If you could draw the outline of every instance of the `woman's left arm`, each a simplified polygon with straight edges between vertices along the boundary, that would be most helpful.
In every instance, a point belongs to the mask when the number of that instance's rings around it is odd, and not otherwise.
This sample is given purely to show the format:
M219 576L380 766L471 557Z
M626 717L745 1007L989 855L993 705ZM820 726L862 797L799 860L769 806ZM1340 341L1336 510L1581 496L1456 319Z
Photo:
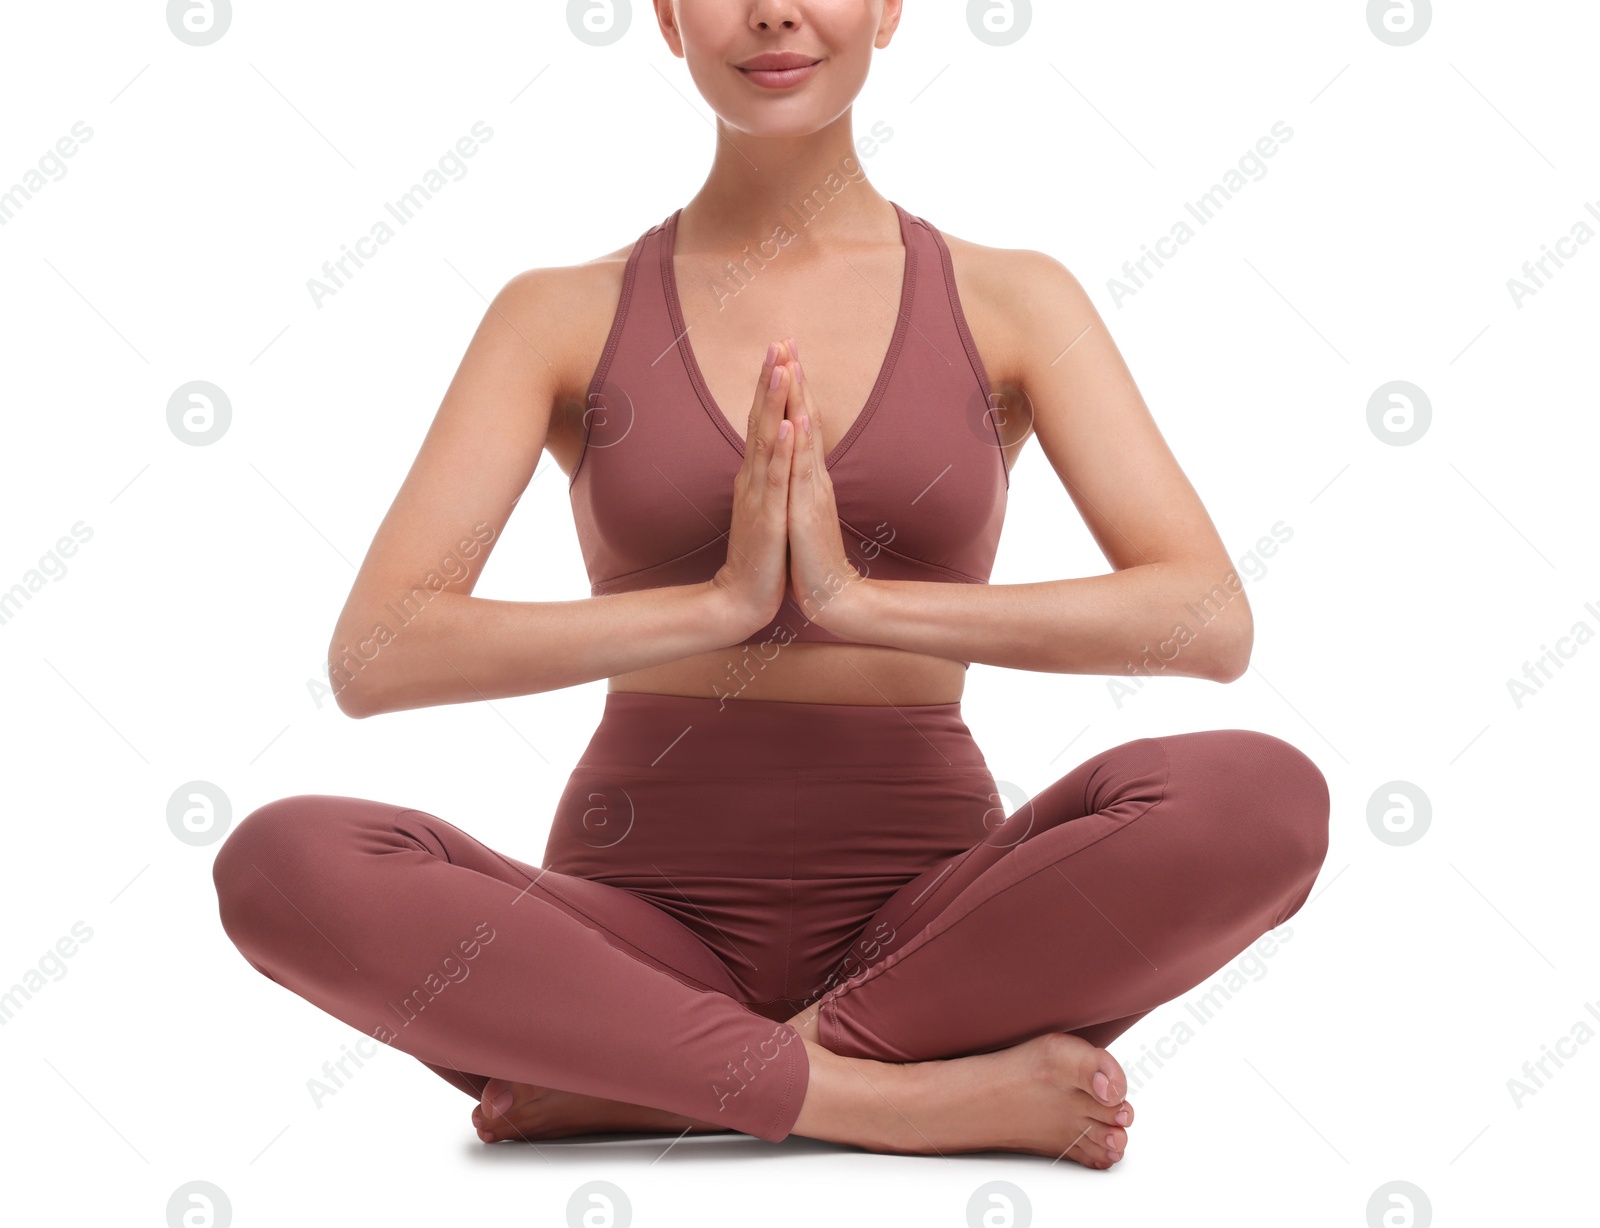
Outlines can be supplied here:
M1007 357L1041 447L1113 570L1110 574L1034 583L991 585L864 578L849 584L819 611L818 623L840 637L960 660L1035 671L1093 674L1168 673L1228 682L1242 675L1249 662L1254 624L1241 580L1206 509L1161 434L1103 321L1078 280L1054 258L1034 251L986 252L989 269L976 273L976 295L1003 324L1017 349Z

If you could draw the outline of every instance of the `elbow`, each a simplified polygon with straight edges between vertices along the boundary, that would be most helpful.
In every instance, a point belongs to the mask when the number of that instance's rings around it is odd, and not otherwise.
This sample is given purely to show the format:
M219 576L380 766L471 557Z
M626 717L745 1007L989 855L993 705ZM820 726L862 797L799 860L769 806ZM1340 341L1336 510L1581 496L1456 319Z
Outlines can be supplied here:
M340 685L336 683L334 691L335 704L344 715L353 719L362 719L375 714L377 710L366 703L363 695L359 693L352 679Z
M1249 662L1249 651L1247 647L1242 651L1231 653L1216 664L1210 676L1215 681L1222 683L1230 683L1237 680L1246 672Z
M359 644L352 644L350 637L344 635L342 628L335 632L333 643L329 647L327 664L328 676L336 705L343 714L354 719L363 719L382 711L374 694L373 662L361 654Z
M1253 647L1253 621L1246 606L1236 619L1233 632L1219 650L1212 663L1211 678L1220 683L1229 683L1241 678L1248 668Z

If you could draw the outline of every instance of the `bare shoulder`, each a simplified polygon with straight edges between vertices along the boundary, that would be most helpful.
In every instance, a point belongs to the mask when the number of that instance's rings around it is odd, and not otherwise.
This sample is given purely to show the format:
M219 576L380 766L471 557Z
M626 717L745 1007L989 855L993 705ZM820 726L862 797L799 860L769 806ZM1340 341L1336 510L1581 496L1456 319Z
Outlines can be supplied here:
M962 310L988 373L997 406L1026 406L1040 386L1042 373L1100 318L1078 279L1055 257L1032 249L991 247L941 232L949 249ZM1019 448L1034 433L1035 414L1024 408L1017 414L996 413L1011 466Z
M1030 357L1060 341L1045 357L1047 361L1072 341L1075 335L1099 316L1078 278L1057 258L1034 249L985 246L944 232L965 315L996 387L1021 385Z
M546 447L562 469L570 474L582 433L555 429L562 423L580 427L589 383L599 362L620 299L627 262L635 243L631 240L620 248L575 264L532 267L510 277L492 305L548 365L551 391L551 429L547 432Z
M496 305L511 316L513 323L531 326L530 337L548 338L550 350L546 358L571 377L571 362L580 361L591 351L597 360L620 297L626 264L634 243L576 264L534 267L513 275L496 298ZM598 343L593 343L596 330L600 333Z

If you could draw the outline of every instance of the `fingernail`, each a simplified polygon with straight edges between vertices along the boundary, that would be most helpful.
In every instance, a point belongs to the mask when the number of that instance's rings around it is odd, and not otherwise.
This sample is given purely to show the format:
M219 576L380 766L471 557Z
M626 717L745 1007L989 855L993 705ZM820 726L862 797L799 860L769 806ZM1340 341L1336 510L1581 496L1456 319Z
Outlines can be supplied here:
M772 372L769 384L769 389L776 389L780 381L783 368L780 364L772 367Z
M778 437L780 441L788 438L791 423L787 418L780 422L778 430Z
M799 357L797 343L793 337L789 337L789 344L791 352L796 359Z
M776 342L770 342L764 365L771 366L775 361L777 353L778 347Z
M808 436L810 432L809 414L803 414L800 418L802 429Z

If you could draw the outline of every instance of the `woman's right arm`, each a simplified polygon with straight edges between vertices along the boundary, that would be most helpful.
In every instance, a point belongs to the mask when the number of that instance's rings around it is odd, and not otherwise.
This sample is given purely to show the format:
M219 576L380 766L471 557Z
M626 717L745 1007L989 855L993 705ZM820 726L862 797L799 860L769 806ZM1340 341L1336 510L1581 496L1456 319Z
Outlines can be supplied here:
M339 618L329 648L330 675L340 710L357 719L389 711L542 692L600 679L735 644L771 619L749 601L747 587L712 581L562 601L522 602L472 597L472 589L543 452L555 402L563 395L560 372L581 366L582 318L604 318L616 300L598 301L604 280L578 267L532 270L508 281L484 315L395 500L378 528Z

